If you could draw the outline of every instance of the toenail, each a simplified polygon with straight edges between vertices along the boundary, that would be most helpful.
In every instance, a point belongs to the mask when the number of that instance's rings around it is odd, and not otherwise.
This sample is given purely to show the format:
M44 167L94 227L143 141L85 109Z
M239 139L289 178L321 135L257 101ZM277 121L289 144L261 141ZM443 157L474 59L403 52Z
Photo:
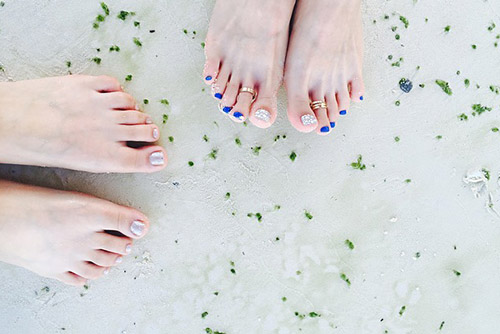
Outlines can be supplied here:
M235 112L233 115L233 117L234 117L240 120L244 120L244 116L243 114L239 112Z
M316 120L315 116L308 114L301 116L301 120L303 124L303 125L307 126L310 125L318 123L317 122L317 118Z
M364 98L363 96L360 96L360 99L361 101L365 99Z
M146 226L143 222L139 220L134 220L136 221L133 221L130 227L131 232L135 235L137 236L141 236L143 233Z
M268 122L270 121L271 117L271 115L267 110L263 109L258 109L255 113L255 117L260 120L261 120L267 123Z
M332 129L335 128L336 124L335 122L330 122L330 126Z
M158 139L159 135L159 130L156 128L154 128L153 131L153 137L154 139Z
M342 110L338 113L340 113L340 115L346 115L347 113L347 111L346 110Z
M146 124L152 124L153 123L152 119L148 117L146 120Z
M213 96L218 99L222 99L222 97L223 97L221 93L217 93Z
M204 79L207 81L208 81L212 80L212 76L208 76Z
M227 106L223 108L223 112L228 113L234 108L230 107L227 107Z
M120 264L122 261L122 257L117 257L117 259L115 261L116 264Z
M132 248L133 247L129 244L128 244L125 249L125 251L127 254L131 252Z
M149 159L151 164L154 166L160 166L164 164L164 156L163 152L159 151L158 152L154 152L150 155Z
M330 127L326 126L323 127L319 130L323 133L326 133L330 131Z
M107 275L109 272L109 268L108 268L104 270L103 273L105 275Z

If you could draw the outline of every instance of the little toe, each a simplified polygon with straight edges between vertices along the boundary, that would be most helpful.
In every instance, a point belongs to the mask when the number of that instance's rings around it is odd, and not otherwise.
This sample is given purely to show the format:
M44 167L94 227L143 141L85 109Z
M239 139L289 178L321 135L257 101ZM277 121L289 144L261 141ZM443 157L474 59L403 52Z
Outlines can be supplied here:
M153 122L151 117L145 113L134 110L118 110L120 111L115 111L115 119L117 124L124 125L129 125L148 124L152 124Z
M337 93L337 102L339 111L339 115L343 116L347 114L349 110L350 104L350 98L349 93L346 89Z
M362 101L364 100L364 92L365 90L364 83L360 75L354 77L352 81L350 83L350 94L351 100L355 102Z
M105 232L99 232L95 234L94 249L99 250L103 250L105 251L122 255L126 255L130 253L132 249L133 239L127 237L123 237L115 236Z
M212 84L211 88L213 96L216 100L222 100L223 96L225 90L231 73L228 67L227 66L223 66L215 81Z
M125 172L140 172L151 173L159 171L166 167L167 163L167 152L160 146L147 146L139 148L132 148L125 146L123 146L116 151L117 157L116 159L120 168L125 170Z
M224 93L223 96L221 103L221 111L227 114L228 114L232 111L233 107L236 103L237 98L240 85L240 81L238 79L232 78L231 77L231 81L228 84Z
M92 78L90 82L93 89L100 92L117 92L122 90L120 82L115 78L109 76L103 75L99 76L97 76Z
M153 142L157 141L160 137L160 133L159 129L156 125L152 124L141 124L137 125L122 125L117 132L116 140L126 142Z
M86 262L81 262L75 267L77 268L72 269L72 272L82 277L87 279L94 280L100 278L108 268L104 267L98 266L92 263Z
M301 132L308 133L314 131L318 126L318 121L315 114L311 111L309 98L293 96L289 97L287 114L290 122L294 128Z
M271 126L275 121L277 116L277 98L276 93L271 90L263 90L258 93L257 99L252 105L249 120L256 126L260 128L267 128Z
M217 76L219 69L220 63L219 59L211 58L207 60L205 64L203 74L204 82L209 85L213 84L215 79L217 78Z
M101 250L93 250L86 261L91 262L99 266L104 267L110 267L115 266L120 263L121 263L122 259L122 256L120 255L105 251Z
M87 283L87 279L76 274L71 272L65 272L57 277L58 280L68 285L75 286L82 286L86 284Z
M123 92L112 92L110 93L101 94L101 98L106 106L111 109L124 110L138 110L136 101L130 94Z

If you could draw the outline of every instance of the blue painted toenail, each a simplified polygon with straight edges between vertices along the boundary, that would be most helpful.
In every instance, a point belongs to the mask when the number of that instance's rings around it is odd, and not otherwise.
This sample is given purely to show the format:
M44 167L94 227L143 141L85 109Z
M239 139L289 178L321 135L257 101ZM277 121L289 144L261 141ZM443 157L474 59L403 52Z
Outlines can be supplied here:
M347 113L347 111L346 110L342 110L338 113L340 113L340 115L346 115Z
M208 76L204 79L207 81L208 81L212 80L212 76Z
M360 96L360 97L361 102L364 98L363 96Z
M319 130L323 133L329 132L330 131L330 127L326 126L323 127Z
M332 129L335 128L336 124L335 122L330 122L330 126Z
M223 108L223 110L225 113L229 113L233 108L231 107L227 107L227 106Z
M239 112L235 112L233 115L234 117L240 120L243 120L244 118L243 114Z
M218 93L217 93L213 96L218 99L222 99L222 94Z

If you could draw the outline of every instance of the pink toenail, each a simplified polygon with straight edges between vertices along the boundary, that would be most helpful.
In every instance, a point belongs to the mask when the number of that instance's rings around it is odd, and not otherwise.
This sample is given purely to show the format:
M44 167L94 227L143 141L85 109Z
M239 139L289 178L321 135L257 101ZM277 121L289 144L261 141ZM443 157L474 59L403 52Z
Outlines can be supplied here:
M270 121L271 117L271 115L267 110L263 109L258 109L255 113L255 117L258 119L263 121L267 123Z
M118 264L122 263L123 260L122 257L117 257L117 259L115 261L116 264Z
M128 244L125 249L125 251L127 254L131 252L132 248L133 247L129 244Z
M306 126L316 124L317 122L317 120L315 116L308 114L301 116L301 118L302 124Z
M149 158L150 162L153 166L160 166L164 164L164 156L163 152L159 151L152 153Z
M159 135L159 132L157 128L156 127L153 131L153 137L154 139L158 139Z
M131 232L135 235L137 236L141 236L143 233L146 226L143 222L139 220L134 220L136 221L133 221L130 227Z
M146 120L146 124L152 124L153 123L152 119L148 117Z

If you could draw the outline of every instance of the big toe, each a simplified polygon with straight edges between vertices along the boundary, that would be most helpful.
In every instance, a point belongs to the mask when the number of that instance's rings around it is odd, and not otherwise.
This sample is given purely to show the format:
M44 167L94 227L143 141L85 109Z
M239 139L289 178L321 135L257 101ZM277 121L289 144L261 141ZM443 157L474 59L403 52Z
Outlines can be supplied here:
M271 90L264 90L259 93L256 100L252 105L250 114L249 118L252 123L256 126L260 128L267 128L271 126L275 121L277 116L277 100L276 93Z
M290 122L294 128L301 132L308 133L314 131L318 126L318 120L316 116L313 112L310 107L310 102L308 98L302 97L293 96L289 98L288 105L288 109L287 113Z

